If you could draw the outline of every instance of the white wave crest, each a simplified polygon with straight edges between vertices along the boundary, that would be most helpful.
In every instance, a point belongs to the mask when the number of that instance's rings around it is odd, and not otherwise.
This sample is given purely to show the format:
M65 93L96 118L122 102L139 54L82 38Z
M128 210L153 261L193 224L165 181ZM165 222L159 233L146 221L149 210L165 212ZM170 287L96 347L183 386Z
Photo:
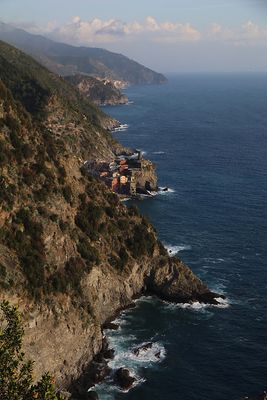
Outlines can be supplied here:
M113 129L113 132L122 132L126 131L129 127L129 125L127 124L122 124L117 127Z
M167 153L164 151L156 151L152 153L155 155L163 155Z
M218 304L214 304L202 303L197 301L192 303L173 303L165 302L165 306L169 309L170 309L174 310L178 308L183 309L187 309L193 311L199 311L201 312L213 308L225 309L230 307L230 303L228 299L221 297L216 298Z
M134 348L132 351L129 355L129 357L131 360L143 363L154 363L161 362L166 356L166 352L165 348L162 344L158 342L154 342L150 348L141 348L147 344L148 343L142 343L140 347L139 348L138 354L134 352Z
M165 187L159 187L158 194L161 195L167 195L175 193L175 190L171 188Z
M164 244L164 246L168 252L168 254L172 257L176 255L180 252L186 250L191 250L191 246L189 245L174 245Z

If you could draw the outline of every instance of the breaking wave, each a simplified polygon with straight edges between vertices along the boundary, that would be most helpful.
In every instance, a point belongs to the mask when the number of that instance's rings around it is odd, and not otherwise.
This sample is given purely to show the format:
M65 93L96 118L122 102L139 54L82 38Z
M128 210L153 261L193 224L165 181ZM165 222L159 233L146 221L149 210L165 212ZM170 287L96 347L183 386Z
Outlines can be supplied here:
M202 312L211 309L215 308L220 309L225 309L230 307L230 303L229 299L221 297L216 298L216 299L218 303L216 305L198 302L198 301L190 303L174 303L164 302L166 307L170 310L174 310L178 308L183 309L185 309L193 311L200 311Z
M114 134L115 133L118 132L122 132L126 131L129 127L129 125L127 124L122 124L117 127L113 129Z
M172 257L176 255L180 252L186 250L191 250L191 246L189 245L174 245L164 244L165 247L168 252L168 254Z
M159 187L159 189L158 194L161 195L166 195L170 194L175 193L175 190L171 188L165 187Z

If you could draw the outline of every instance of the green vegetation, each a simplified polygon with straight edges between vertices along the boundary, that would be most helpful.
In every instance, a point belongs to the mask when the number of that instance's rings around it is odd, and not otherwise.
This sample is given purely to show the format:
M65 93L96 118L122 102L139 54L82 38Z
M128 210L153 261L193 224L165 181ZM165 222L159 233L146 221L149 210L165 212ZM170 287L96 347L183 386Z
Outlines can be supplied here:
M0 321L0 399L2 400L63 400L62 396L56 392L52 378L48 373L44 375L39 382L34 383L32 374L33 366L33 361L25 361L25 356L21 349L24 331L22 325L20 316L16 307L11 306L7 301L0 304L0 309L3 315Z
M95 266L113 267L120 274L128 272L135 258L152 256L156 244L155 233L147 220L141 216L136 206L128 208L122 205L117 195L107 190L106 186L89 175L81 167L84 149L92 149L99 154L106 151L110 152L111 144L107 133L101 130L95 121L102 115L76 92L68 83L52 74L20 51L0 42L0 163L1 167L0 184L0 205L4 218L0 233L1 242L0 253L0 285L5 290L22 291L36 301L45 301L51 294L62 293L69 295L78 306L82 304L81 280ZM53 117L46 115L47 104L55 97L59 98L55 105L60 109L54 114L54 106L49 109ZM6 251L10 252L11 261L6 262L5 256ZM50 122L56 120L54 128ZM37 101L33 104L36 95Z
M155 236L151 233L149 232L145 226L140 224L135 226L134 231L133 237L128 239L127 243L134 258L137 258L141 256L146 255L152 256L155 247L156 241Z
M86 117L88 122L94 125L101 126L102 120L106 118L104 114L88 101L76 90L70 84L49 72L30 57L3 42L0 41L0 74L2 83L11 91L15 99L20 102L23 106L31 115L40 120L43 118L48 100L55 95L61 99L69 109L70 113L83 113Z

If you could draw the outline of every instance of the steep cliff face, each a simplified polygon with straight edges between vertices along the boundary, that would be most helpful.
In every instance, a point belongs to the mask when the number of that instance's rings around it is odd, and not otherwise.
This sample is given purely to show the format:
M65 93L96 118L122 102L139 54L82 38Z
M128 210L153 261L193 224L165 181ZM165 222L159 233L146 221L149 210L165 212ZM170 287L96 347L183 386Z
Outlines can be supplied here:
M19 305L25 324L25 350L28 356L35 360L35 376L39 377L46 370L50 370L55 376L58 385L64 387L80 375L88 363L102 346L101 324L130 302L136 294L152 292L172 301L209 300L214 297L203 283L184 265L177 259L170 259L165 249L158 241L153 226L133 208L128 208L121 204L117 196L108 190L104 185L84 173L82 166L85 159L96 158L114 159L114 152L122 149L102 127L106 117L94 108L65 83L16 50L4 44L0 44L0 211L0 299L7 299Z
M134 175L136 183L137 188L145 188L148 190L156 191L158 187L157 182L157 177L155 165L149 160L142 159L141 163L141 167L140 171L136 171Z

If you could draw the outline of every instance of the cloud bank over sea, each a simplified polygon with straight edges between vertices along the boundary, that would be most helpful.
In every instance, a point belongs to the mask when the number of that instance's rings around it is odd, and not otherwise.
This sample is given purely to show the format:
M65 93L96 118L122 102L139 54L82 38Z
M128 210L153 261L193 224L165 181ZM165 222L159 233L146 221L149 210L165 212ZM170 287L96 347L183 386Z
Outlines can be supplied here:
M140 21L135 20L126 22L118 19L107 19L95 18L88 20L76 15L70 22L59 25L52 21L44 25L38 25L34 23L17 23L16 26L23 28L32 33L44 34L49 36L54 39L59 40L78 45L91 45L95 43L105 44L115 42L133 42L141 40L156 43L176 43L201 42L208 43L219 42L230 43L236 46L259 46L266 45L267 39L267 23L265 26L257 24L251 20L244 21L242 25L233 27L215 22L203 27L199 28L188 22L184 23L177 21L165 21L161 22L152 16L147 16L144 20Z

